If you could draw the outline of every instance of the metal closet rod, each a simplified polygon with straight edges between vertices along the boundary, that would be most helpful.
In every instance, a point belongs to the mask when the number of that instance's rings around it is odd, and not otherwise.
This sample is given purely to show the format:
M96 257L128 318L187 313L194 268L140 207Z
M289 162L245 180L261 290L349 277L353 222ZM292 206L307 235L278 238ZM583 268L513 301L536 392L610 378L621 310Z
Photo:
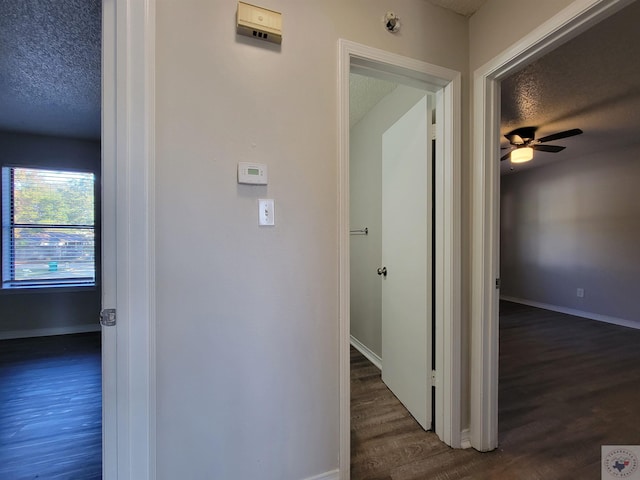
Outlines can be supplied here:
M360 229L350 230L350 234L355 235L368 235L368 228L366 227L362 229Z

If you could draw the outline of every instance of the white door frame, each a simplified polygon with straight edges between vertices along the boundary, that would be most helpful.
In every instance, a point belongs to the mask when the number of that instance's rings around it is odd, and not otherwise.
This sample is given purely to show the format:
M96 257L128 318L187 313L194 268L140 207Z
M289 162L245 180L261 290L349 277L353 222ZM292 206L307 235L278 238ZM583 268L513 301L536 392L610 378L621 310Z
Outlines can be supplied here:
M498 444L498 310L499 292L496 288L496 281L499 277L499 180L500 98L500 81L632 2L633 0L577 0L475 72L473 89L474 107L472 167L473 176L472 209L473 220L472 225L471 356L471 446L480 451L494 450Z
M340 412L340 441L339 462L341 479L348 480L350 476L350 305L349 214L349 75L352 65L391 76L412 79L436 93L436 104L438 149L435 160L436 220L434 227L436 234L436 290L434 298L436 305L436 410L435 414L436 432L443 442L453 447L462 447L465 442L460 426L461 410L461 318L461 268L460 217L461 195L460 153L461 145L461 76L459 72L345 40L341 38L338 43L339 51L339 111L338 127L339 147L339 344Z
M103 308L117 308L117 326L102 327L103 343L103 479L108 480L145 480L155 478L155 387L154 236L154 144L155 0L103 0L102 5L102 180Z

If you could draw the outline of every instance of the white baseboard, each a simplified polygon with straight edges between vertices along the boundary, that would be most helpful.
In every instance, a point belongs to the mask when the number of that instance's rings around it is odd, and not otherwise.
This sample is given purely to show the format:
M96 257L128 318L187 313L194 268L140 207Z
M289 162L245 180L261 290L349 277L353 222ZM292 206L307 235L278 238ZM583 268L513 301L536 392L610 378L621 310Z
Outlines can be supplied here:
M461 448L463 449L467 449L472 447L471 442L470 430L468 428L461 431Z
M340 480L339 471L338 469L331 471L305 479L306 480Z
M372 363L380 370L382 370L382 361L381 357L376 354L357 339L351 334L350 339L351 345L355 348Z
M535 307L584 318L635 329L640 329L640 322L593 313L583 311L539 302L501 295L499 299L503 300Z
M94 324L73 326L36 329L28 330L20 330L0 332L0 340L49 336L69 334L95 332L100 331L101 327L97 322Z

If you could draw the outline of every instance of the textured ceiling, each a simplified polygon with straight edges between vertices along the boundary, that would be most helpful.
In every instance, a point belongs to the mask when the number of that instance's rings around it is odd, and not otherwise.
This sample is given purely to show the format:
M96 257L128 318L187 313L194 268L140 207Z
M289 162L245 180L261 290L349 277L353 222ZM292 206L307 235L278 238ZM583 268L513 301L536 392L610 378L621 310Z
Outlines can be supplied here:
M472 15L485 4L487 0L429 0L430 3L446 8L455 12L461 15L468 17Z
M357 74L350 73L350 82L349 101L350 127L352 127L357 123L384 97L396 88L398 84Z
M636 26L640 18L640 1L635 3L502 82L502 134L521 126L539 126L537 137L571 128L583 128L583 135L554 142L568 148L556 155L536 152L536 161L554 160L577 154L606 149L638 141L640 128L640 49L636 48L637 39ZM84 138L100 138L100 42L101 0L0 0L0 130L18 131ZM359 85L352 88L352 92L351 123L355 122L395 86L361 76ZM433 3L469 16L483 4L484 0L428 0Z
M100 138L101 76L101 0L0 0L0 130L14 131L83 138Z
M581 128L585 134L547 143L568 147L560 153L535 152L533 161L517 166L515 171L542 165L554 161L567 160L593 152L610 151L640 142L640 50L637 46L638 36L637 26L640 19L640 2L635 2L627 7L508 78L502 81L502 107L501 130L502 135L521 126L537 126L536 138L572 128ZM504 172L509 170L509 161L504 161L501 166ZM503 146L509 145L503 136Z

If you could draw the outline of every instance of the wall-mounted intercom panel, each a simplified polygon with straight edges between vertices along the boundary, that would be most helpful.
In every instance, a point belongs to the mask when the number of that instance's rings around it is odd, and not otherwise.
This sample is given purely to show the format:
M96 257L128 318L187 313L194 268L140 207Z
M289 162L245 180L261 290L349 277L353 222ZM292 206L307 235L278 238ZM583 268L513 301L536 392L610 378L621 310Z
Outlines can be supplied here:
M243 35L278 44L282 44L282 14L278 12L270 10L243 2L239 2L237 13L237 33Z

